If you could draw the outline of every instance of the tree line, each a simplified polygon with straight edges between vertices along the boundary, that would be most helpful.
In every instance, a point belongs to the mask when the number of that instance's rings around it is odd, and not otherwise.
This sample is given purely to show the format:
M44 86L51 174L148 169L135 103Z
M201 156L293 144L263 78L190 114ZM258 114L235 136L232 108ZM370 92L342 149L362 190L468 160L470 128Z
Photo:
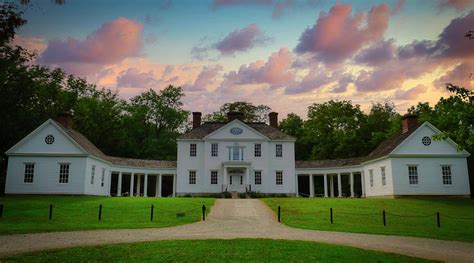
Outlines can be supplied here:
M34 63L35 54L21 47L11 45L17 29L26 23L16 5L3 2L0 7L0 131L1 171L6 172L6 160L5 151L50 117L53 119L64 111L72 111L74 118L74 128L83 134L105 153L110 155L134 158L175 160L177 155L176 138L191 128L189 117L190 113L183 108L183 90L179 87L169 86L157 91L150 89L126 101L120 98L117 93L107 89L101 89L81 78L66 74L62 69L51 69ZM367 113L361 110L360 106L349 101L336 101L332 100L324 103L315 103L308 107L306 119L291 112L279 125L280 129L296 138L296 160L348 158L367 155L383 141L401 130L401 115L397 112L393 103L374 103ZM442 98L433 106L423 102L411 107L407 112L418 115L420 121L428 121L444 132L436 137L441 138L449 137L458 143L460 147L474 154L474 96L473 91L447 83L447 89L453 93L447 98ZM231 111L243 112L246 122L266 122L270 107L246 102L225 103L215 112L204 116L204 121L225 121L227 113ZM473 157L469 158L470 170L474 171Z

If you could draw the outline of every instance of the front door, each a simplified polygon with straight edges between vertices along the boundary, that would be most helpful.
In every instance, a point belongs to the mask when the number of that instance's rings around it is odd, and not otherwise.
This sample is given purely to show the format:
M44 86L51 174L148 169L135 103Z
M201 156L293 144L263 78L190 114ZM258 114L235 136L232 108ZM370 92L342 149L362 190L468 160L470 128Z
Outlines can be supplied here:
M229 191L231 192L235 191L240 192L245 192L245 187L243 183L244 177L244 175L242 174L233 174L229 175Z

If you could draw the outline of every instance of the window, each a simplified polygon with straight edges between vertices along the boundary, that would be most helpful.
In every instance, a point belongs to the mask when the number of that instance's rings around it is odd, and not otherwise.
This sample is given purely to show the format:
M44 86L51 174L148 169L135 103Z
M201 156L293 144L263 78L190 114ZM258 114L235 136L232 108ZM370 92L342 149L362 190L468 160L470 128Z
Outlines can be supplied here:
M102 168L101 184L101 187L104 187L105 178L106 168Z
M447 165L442 165L442 174L443 184L446 185L451 185L452 183L452 179L451 166Z
M196 155L197 149L197 145L195 144L190 144L190 155L191 157L195 157Z
M282 144L276 144L276 157L282 157L283 153Z
M232 150L232 160L239 160L239 158L240 152L238 147L233 147Z
M283 172L281 171L276 171L276 185L283 185Z
M91 184L94 184L95 171L96 167L95 165L92 165L91 176Z
M196 184L196 171L192 170L193 171L189 171L189 184Z
M374 182L373 171L371 168L369 171L369 177L370 187L374 187Z
M218 184L218 171L211 171L211 184Z
M381 176L382 186L385 186L386 184L386 176L385 167L381 167L380 170L381 168Z
M218 155L218 145L217 143L213 143L212 145L211 143L211 157L217 157Z
M240 185L244 184L243 183L243 176L240 176Z
M431 144L431 138L428 136L424 136L422 139L422 141L423 145L428 146Z
M410 185L417 185L418 183L418 177L417 166L411 165L409 167L408 165L409 182Z
M33 163L25 163L24 178L24 183L33 183L34 173L34 168L35 164Z
M255 179L255 185L261 185L262 181L262 176L261 178L262 172L260 171L254 171Z
M232 174L229 178L229 182L232 186L233 182L233 178Z
M254 147L254 157L261 157L261 144L255 144Z
M64 184L68 183L69 175L69 164L60 164L59 179L59 183L64 183Z

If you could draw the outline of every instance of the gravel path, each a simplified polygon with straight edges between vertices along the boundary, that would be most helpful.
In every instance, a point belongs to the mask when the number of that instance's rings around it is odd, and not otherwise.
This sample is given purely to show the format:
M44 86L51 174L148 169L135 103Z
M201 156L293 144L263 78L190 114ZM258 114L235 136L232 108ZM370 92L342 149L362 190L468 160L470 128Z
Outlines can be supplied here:
M262 201L255 199L217 199L206 221L169 228L144 229L102 230L6 235L0 236L0 256L9 255L40 250L102 244L139 242L144 241L181 239L223 239L246 238L264 238L313 241L345 245L371 250L375 250L450 262L474 262L474 244L455 241L446 241L420 238L380 235L334 232L297 229L288 227L277 222L275 215Z

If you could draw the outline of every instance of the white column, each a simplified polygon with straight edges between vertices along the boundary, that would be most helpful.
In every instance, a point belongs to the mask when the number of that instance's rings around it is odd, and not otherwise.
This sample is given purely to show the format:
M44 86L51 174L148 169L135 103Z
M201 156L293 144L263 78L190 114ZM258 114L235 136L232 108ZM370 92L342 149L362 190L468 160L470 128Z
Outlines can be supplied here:
M354 196L354 175L352 171L350 174L350 192L352 199Z
M312 197L310 198L314 197L314 178L312 174L309 175L310 191L310 196L308 197Z
M159 196L160 188L161 188L159 178L160 180L160 175L158 175L160 174L156 175L155 193L155 197L159 197L160 195Z
M223 177L224 176L223 180L224 190L227 188L227 169L228 168L224 167L224 173Z
M342 197L342 188L341 175L342 174L338 173L338 197Z
M117 189L117 196L121 196L122 194L122 172L119 172L118 178Z
M144 197L147 197L147 193L148 181L148 174L145 174L144 177Z
M361 173L361 182L362 186L361 188L362 192L362 196L364 197L366 196L365 189L365 173L363 170Z
M327 174L324 174L324 197L326 197L327 199L328 195L328 185L327 178Z
M330 197L334 197L334 179L333 175L329 175L330 177Z
M177 184L176 186L177 178L177 174L173 174L173 191L172 196L174 197L176 196L176 192Z
M158 184L159 182L158 195L160 197L162 197L162 191L161 193L162 187L162 179L163 175L161 174L159 175L158 176L158 180L159 178Z
M132 172L130 179L130 196L133 196L134 194L134 175Z
M139 174L137 174L137 185L136 196L140 196L141 188L141 175Z
M246 171L246 187L248 188L250 184L250 168L247 168Z

